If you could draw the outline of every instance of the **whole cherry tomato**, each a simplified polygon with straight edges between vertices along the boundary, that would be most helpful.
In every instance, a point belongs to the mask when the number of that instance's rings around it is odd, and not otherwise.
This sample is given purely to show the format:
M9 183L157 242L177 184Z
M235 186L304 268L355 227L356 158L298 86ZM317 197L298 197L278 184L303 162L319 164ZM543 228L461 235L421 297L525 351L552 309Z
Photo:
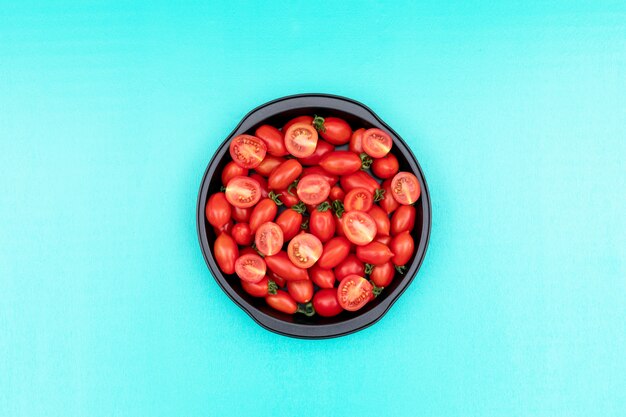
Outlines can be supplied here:
M377 176L382 179L386 179L391 178L399 171L399 163L397 159L393 154L390 153L385 156L381 158L377 158L373 160L371 167L373 173Z
M311 212L309 223L309 229L312 234L319 238L320 241L324 243L331 239L335 233L335 222L333 214L328 203L323 203Z
M376 224L377 232L378 235L389 235L390 231L390 220L387 213L383 209L376 205L373 205L368 212L368 213L374 220Z
M219 268L226 274L234 274L235 270L235 262L239 255L239 251L236 243L232 237L224 233L218 236L214 244L214 255Z
M412 231L414 227L416 215L416 210L414 206L409 206L401 205L393 214L391 220L391 234L394 236L406 231Z
M232 218L237 222L247 222L249 221L252 210L252 208L246 208L232 207Z
M286 158L267 155L264 159L255 169L257 173L265 177L268 177L272 171L284 162Z
M391 243L392 237L388 235L378 235L375 239L376 242L379 242L383 244L388 247L389 247L390 243Z
M268 277L264 277L261 281L254 283L249 282L241 280L241 284L243 289L249 294L254 297L264 297L269 294L275 294L277 290L277 284L273 281L269 280Z
M314 166L318 165L323 156L335 150L334 146L323 140L318 140L317 145L315 151L312 155L303 158L299 158L300 164L307 166Z
M366 130L364 128L360 128L356 130L352 134L349 145L349 150L359 155L364 152L362 145L362 140L363 134Z
M276 204L272 199L268 198L263 198L253 209L251 215L249 224L252 231L256 232L260 225L264 223L273 221L277 213L278 208Z
M218 228L226 224L231 218L232 213L230 204L228 202L224 193L222 191L214 194L208 199L205 210L205 214L208 221L211 225Z
M368 190L373 195L375 195L376 191L380 186L377 181L366 172L362 171L357 171L355 173L341 177L340 182L341 186L346 193L350 191L355 188L364 188Z
M378 287L387 287L391 283L393 279L395 274L395 270L394 266L390 261L382 265L375 266L370 276L371 281Z
M274 255L264 257L268 268L288 281L295 280L302 280L309 279L309 277L306 269L299 268L290 261L289 257L285 251L281 251Z
M231 179L237 176L244 176L244 177L248 175L249 170L241 167L234 162L232 161L227 163L223 170L221 176L223 186L227 184Z
M394 265L400 266L404 266L409 261L412 256L414 252L414 241L408 230L399 234L393 238L390 245L390 249L394 254L392 261Z
M335 151L326 154L320 159L319 165L325 170L331 174L338 175L348 175L356 172L360 170L362 165L362 161L358 155L349 151Z
M333 288L335 281L335 275L332 269L325 269L321 268L317 265L313 265L310 270L310 278L318 287L323 288Z
M346 194L340 186L335 185L333 186L332 186L329 194L329 198L333 201L338 200L344 200Z
M283 135L281 131L274 127L269 125L263 125L256 129L255 134L256 136L264 141L267 147L267 153L274 156L284 156L289 155L285 147L284 142Z
M335 185L339 181L339 177L335 175L329 173L322 168L318 166L308 167L304 168L302 173L302 177L312 174L316 174L321 176L328 182L331 187Z
M357 258L363 262L375 265L381 265L389 261L395 254L386 246L379 242L374 241L364 246L357 246L356 250L356 254Z
M313 295L314 289L312 281L307 279L308 280L292 281L287 281L287 288L288 292L295 301L299 303L307 303L312 299Z
M287 189L277 191L278 199L283 203L285 207L290 208L299 203L299 199L296 192L296 188L292 187L291 190Z
M342 218L335 216L335 232L337 236L341 237L345 237L345 234L343 228L343 222Z
M303 116L299 116L294 118L290 120L283 126L282 131L282 132L286 132L288 128L292 125L296 123L303 123L307 124L312 125L313 119L315 119L311 116L305 115Z
M313 124L323 138L332 144L337 145L347 144L351 137L352 131L349 125L345 120L335 117L328 117L324 118L316 116L313 122Z
M337 298L337 291L334 289L321 289L315 293L312 303L315 310L317 314L323 317L332 317L340 314L343 310Z
M382 188L384 191L383 198L379 201L379 205L389 214L395 211L399 207L399 203L393 198L391 190L391 180L385 180L382 184Z
M322 255L317 262L318 266L324 269L330 269L336 266L348 255L351 246L349 241L343 237L334 237L325 244Z
M267 274L271 280L275 282L278 287L283 288L286 286L286 280L272 271L268 269Z
M289 241L301 230L301 226L303 221L303 217L300 211L291 208L287 209L280 214L276 220L276 224L278 224L283 231L284 241Z
M254 239L254 234L248 223L238 223L233 226L231 233L232 237L238 245L246 246L251 245Z
M348 254L345 259L340 262L334 269L335 277L337 280L341 280L349 275L354 275L365 276L365 267L364 263L359 260L354 254Z
M268 179L268 185L270 189L275 190L285 189L299 177L303 169L301 164L295 159L288 159L272 171Z
M232 160L243 168L248 169L257 167L266 156L267 148L265 142L255 136L249 135L240 135L232 138L229 149Z
M294 314L298 309L298 305L288 293L282 290L277 290L275 294L269 294L264 298L269 306L281 312L289 314Z
M225 224L220 227L215 227L213 228L216 235L219 235L223 233L230 235L233 227L234 223L231 218L226 224Z

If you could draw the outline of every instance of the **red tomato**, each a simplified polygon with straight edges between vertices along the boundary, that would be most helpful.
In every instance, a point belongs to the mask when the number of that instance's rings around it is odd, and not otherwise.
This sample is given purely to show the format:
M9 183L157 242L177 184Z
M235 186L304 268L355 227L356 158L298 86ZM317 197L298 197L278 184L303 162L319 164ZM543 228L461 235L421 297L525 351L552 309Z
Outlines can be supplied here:
M248 246L243 248L239 251L239 256L241 256L247 254L254 254L258 255L258 254L252 247Z
M399 170L399 163L397 159L393 154L390 153L385 156L381 158L374 159L371 168L373 173L378 177L382 179L387 179L393 177Z
M348 123L344 120L339 118L333 117L322 118L317 115L313 121L313 124L323 138L332 144L337 145L347 144L351 137L352 131Z
M233 238L224 233L219 235L215 241L214 246L214 257L220 269L226 274L233 274L235 271L235 260L239 257L239 253L237 245Z
M343 226L343 230L348 240L357 245L366 245L374 240L377 232L376 228L376 224L373 218L367 213L359 211L352 211L344 214L342 218Z
M304 168L302 173L302 177L313 174L320 175L328 182L331 187L335 185L339 181L339 177L335 175L329 173L319 166L311 167Z
M391 190L391 180L387 180L382 183L382 188L384 192L382 200L379 201L379 205L389 214L395 211L399 207L399 203L393 198Z
M287 209L280 214L276 220L276 224L278 224L283 231L284 241L290 241L301 229L301 225L303 221L303 218L302 214L292 209Z
M368 213L374 220L376 224L377 232L378 235L383 235L388 236L390 232L390 221L387 213L383 209L376 205L373 205L368 212Z
M350 175L342 176L340 181L342 189L346 192L348 192L355 188L364 188L374 195L376 190L380 188L379 183L365 171L359 171Z
M370 276L371 281L378 287L387 287L391 283L393 279L395 274L395 270L394 266L390 261L382 265L375 266Z
M307 157L299 158L300 164L308 166L317 166L322 157L330 152L334 151L334 146L323 140L318 140L317 145L315 152L311 155Z
M311 213L309 221L309 230L314 235L323 243L331 239L335 233L335 221L331 210L320 211L319 209L314 209Z
M333 238L325 244L322 255L318 261L317 265L324 269L330 269L336 266L348 255L351 246L349 241L343 237L337 237Z
M271 256L266 256L265 260L268 268L287 281L296 280L302 280L309 279L309 277L306 269L299 268L290 261L289 257L285 251L280 251L276 254Z
M252 208L248 208L232 207L232 218L237 222L247 222L249 221L252 210Z
M323 249L321 241L315 236L309 233L302 233L297 235L289 242L287 251L289 258L293 264L300 268L309 268L314 265L320 257Z
M258 203L253 209L251 215L249 224L252 231L255 232L259 227L262 224L273 221L277 213L278 208L276 204L273 200L269 198L265 198Z
M319 204L326 200L330 191L330 185L322 176L315 174L311 174L303 177L299 180L297 187L297 194L301 201L302 201L306 204Z
M392 138L385 132L376 128L366 130L363 134L362 141L363 151L373 158L381 158L388 154L392 147Z
M383 244L388 247L390 244L392 239L391 236L379 235L375 238L376 243L377 242L379 242Z
M268 177L272 171L284 162L285 162L285 158L268 155L255 169L257 173L265 177Z
M335 275L332 269L322 269L317 265L313 265L310 270L310 275L311 279L318 287L323 288L333 288L335 281Z
M390 246L390 250L394 253L394 257L392 259L393 264L399 266L404 266L410 259L413 255L414 251L414 241L412 237L409 232L406 231L399 234L392 239Z
M366 130L364 128L360 128L353 132L353 133L350 140L349 146L349 150L360 155L360 154L364 152L362 145L362 140L363 134Z
M287 288L288 292L295 301L299 303L308 303L313 296L314 289L312 281L307 279L308 280L292 281L287 281Z
M285 144L286 148L290 154L298 158L306 157L312 155L315 151L318 139L318 133L310 124L300 123L295 123L288 128L285 132Z
M253 254L247 254L239 257L235 263L235 271L241 280L256 283L263 279L266 273L266 265L264 260L259 255Z
M267 148L265 142L255 136L249 135L240 135L232 138L230 145L230 155L234 162L243 168L248 169L257 167L266 156Z
M341 280L337 292L337 296L340 306L348 311L357 311L371 300L373 287L369 281L362 277L357 275L350 275Z
M268 294L265 298L268 305L273 308L284 313L290 314L294 314L298 309L297 303L293 299L288 293L282 290L277 290L275 294Z
M368 211L372 207L373 201L373 196L367 189L363 188L354 188L346 194L344 202L344 207L346 211Z
M315 310L317 314L323 317L332 317L340 314L343 310L337 298L337 291L334 289L321 289L315 293L312 303Z
M299 177L302 172L302 165L295 159L288 159L272 171L268 180L268 187L273 190L285 189Z
M291 192L286 189L277 191L278 199L283 203L285 207L290 208L299 203L299 200L295 189L292 188Z
M360 170L362 165L362 161L358 155L349 151L335 151L326 154L320 161L319 164L322 168L331 174L338 175L348 175L356 172Z
M272 280L276 283L278 287L283 288L286 286L286 280L272 271L270 270L269 269L267 273L271 280Z
M335 200L339 200L343 201L345 197L345 193L341 187L334 185L336 186L332 186L329 195L330 199L334 201Z
M225 195L228 202L234 206L242 208L251 207L258 203L261 197L261 191L259 182L253 179L247 177L239 176L230 180L226 187Z
M228 222L220 227L215 227L213 228L216 235L219 235L223 233L230 235L231 232L234 224L232 220L229 220Z
M218 228L226 224L231 218L231 207L226 198L224 193L220 192L214 194L208 199L205 210L205 214L208 221L211 225Z
M336 216L335 217L335 224L336 222L335 233L336 235L341 237L345 237L345 234L343 230L343 223L342 219Z
M237 176L247 176L249 171L248 169L239 166L239 165L232 161L227 163L222 172L221 176L222 184L226 185L231 179Z
M255 134L258 138L262 139L265 143L267 148L267 153L274 156L284 156L289 155L285 147L284 142L283 135L281 131L274 127L269 125L263 125L256 129Z
M268 222L259 226L255 234L255 243L257 250L266 256L274 255L280 251L284 243L282 230L276 223Z
M263 279L256 283L252 283L245 281L241 281L242 288L249 294L254 297L264 297L269 294L275 294L277 290L277 284L269 281L268 277L264 277Z
M267 185L267 181L264 177L257 173L252 173L254 174L249 175L249 178L256 180L259 184L261 193L261 198L265 198L268 197L269 193L268 187Z
M420 185L418 179L412 174L408 172L400 172L393 177L391 184L392 195L397 202L404 205L409 205L414 203L419 199L421 191Z
M248 223L237 223L232 227L231 235L238 245L247 246L252 244L254 238L254 234Z
M296 123L304 123L310 125L312 125L313 119L313 117L305 115L303 116L299 116L293 119L292 119L285 124L282 129L283 132L286 132L288 128L292 125Z
M375 265L381 265L389 261L394 255L389 248L385 245L379 242L372 242L367 245L363 246L357 246L356 250L356 254L357 258L363 262Z
M334 269L335 276L337 280L341 280L349 275L354 275L365 276L365 268L364 263L359 260L354 254L348 254L346 258L339 263Z
M416 215L416 210L414 206L407 206L403 205L398 208L393 214L391 220L391 234L395 236L405 231L412 231L414 227Z

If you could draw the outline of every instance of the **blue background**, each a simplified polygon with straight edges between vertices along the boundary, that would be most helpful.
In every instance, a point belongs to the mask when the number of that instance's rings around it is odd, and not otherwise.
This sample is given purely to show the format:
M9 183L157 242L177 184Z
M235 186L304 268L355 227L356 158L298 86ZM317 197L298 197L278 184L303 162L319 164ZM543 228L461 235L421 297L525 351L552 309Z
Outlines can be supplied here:
M408 416L624 416L626 412L626 5L623 1L499 2L266 2L218 4L214 2L23 2L3 2L0 14L0 415L7 416L297 416ZM215 148L248 110L270 99L299 92L326 92L352 97L369 105L408 141L421 162L431 189L434 216L430 248L418 278L382 321L363 332L339 339L320 341L293 340L262 330L223 294L210 275L200 252L195 229L195 204L200 178Z

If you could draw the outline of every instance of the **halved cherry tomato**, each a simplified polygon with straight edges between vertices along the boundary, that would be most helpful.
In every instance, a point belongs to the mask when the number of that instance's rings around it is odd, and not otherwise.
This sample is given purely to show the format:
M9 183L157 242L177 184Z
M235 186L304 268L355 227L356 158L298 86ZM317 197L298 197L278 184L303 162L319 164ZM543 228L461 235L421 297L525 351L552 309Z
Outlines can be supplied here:
M325 207L324 203L315 209L311 211L309 222L309 230L314 235L323 243L331 239L335 233L335 221L331 209L321 210L319 209Z
M368 211L372 207L373 201L373 196L367 189L363 188L354 188L346 194L344 202L344 207L346 211Z
M226 199L224 192L219 192L212 195L207 201L205 209L205 215L209 223L213 226L218 228L226 224L231 218L232 211L230 205Z
M281 312L289 314L294 314L298 309L298 305L288 293L282 290L277 290L275 294L269 294L264 298L269 306Z
M388 247L389 247L390 243L391 243L392 237L387 235L378 235L375 239L376 242L379 242L383 244Z
M276 224L278 224L283 231L284 241L290 241L301 230L301 226L303 221L302 214L295 210L291 209L287 209L280 214L276 220Z
M295 123L288 128L285 132L285 144L286 148L290 154L298 158L306 157L312 155L315 151L318 139L318 134L312 125L303 123Z
M343 310L337 298L337 291L334 289L321 289L315 293L312 303L315 310L317 314L323 317L332 317L340 314Z
M300 179L297 186L297 196L306 204L319 204L326 200L330 191L330 185L322 176L315 174L309 174Z
M309 279L309 277L306 269L299 268L292 263L285 251L280 251L274 255L264 257L268 268L287 281Z
M272 199L268 198L264 198L253 208L249 223L252 231L255 232L261 224L273 221L277 213L278 209L277 205Z
M419 182L416 176L408 172L400 172L393 177L391 184L392 195L399 204L408 205L415 203L420 197L421 190Z
M251 207L247 208L243 208L237 207L233 206L235 207L232 207L232 218L237 222L248 222L252 211Z
M285 189L299 177L302 172L302 165L295 159L288 159L272 171L268 179L268 185L270 189L275 190Z
M337 297L341 307L348 311L357 311L371 300L373 287L369 281L362 277L357 275L350 275L341 280L337 292Z
M235 271L241 280L254 283L262 280L266 273L266 265L264 260L259 255L253 254L248 254L239 257L235 263Z
M225 233L229 235L231 233L234 223L231 218L226 224L225 224L220 227L214 227L215 234L218 235Z
M349 241L343 237L335 237L326 243L324 247L323 252L317 263L318 266L324 269L330 269L336 266L348 255L351 246Z
M350 191L355 188L364 188L374 195L377 189L381 188L380 187L379 183L372 177L367 173L363 171L359 171L352 174L341 177L340 182L341 186L346 193Z
M277 284L274 282L269 280L267 276L258 282L253 283L242 280L241 281L242 288L249 294L254 297L264 297L269 294L275 294L277 290Z
M382 184L382 188L384 191L383 198L379 201L379 205L389 214L393 212L400 206L398 202L393 198L391 188L391 180L385 180Z
M286 161L285 158L268 155L255 169L257 173L265 177L269 177L272 171Z
M345 193L342 188L336 185L332 186L329 195L329 197L332 201L339 200L343 201L345 197Z
M391 220L391 234L395 236L405 231L412 231L414 227L416 215L416 210L414 206L410 206L401 205L393 214Z
M364 128L360 128L356 130L352 134L349 145L349 150L352 152L359 154L359 155L364 152L362 145L362 140L363 134L366 130Z
M260 139L251 135L240 135L232 138L230 145L230 155L234 162L243 168L249 169L257 167L266 156L267 148L266 144Z
M322 168L318 166L308 167L304 168L302 173L302 177L313 174L320 175L328 182L331 187L335 185L339 181L339 177L335 175L329 173Z
M381 158L377 158L373 160L371 167L373 173L377 176L382 179L387 179L393 177L399 170L399 163L397 159L393 154L390 153L385 156Z
M362 165L362 161L358 155L349 151L335 151L328 153L321 158L319 165L325 170L331 174L338 175L348 175L356 172L360 170Z
M382 265L375 266L370 276L371 281L378 287L387 287L391 283L393 279L395 274L395 270L394 266L390 261Z
M270 278L276 283L278 287L283 288L286 286L286 280L277 274L270 270L268 270L267 273Z
M239 255L239 251L236 243L232 237L224 233L218 236L214 244L214 255L219 268L226 274L233 274L235 271L235 262Z
M283 233L280 227L275 223L271 222L267 222L261 225L260 225L255 234L255 242L257 250L266 256L274 255L280 251L284 242Z
M377 232L375 220L368 214L360 211L351 211L344 214L342 218L343 224L343 230L348 240L357 245L366 245L374 240Z
M282 131L286 132L289 127L296 123L302 123L310 125L312 125L313 120L313 116L304 115L303 116L299 116L294 118L290 120L283 126Z
M227 163L223 170L221 176L223 186L227 184L231 179L237 176L247 176L249 171L248 169L241 167L233 161Z
M392 239L390 246L390 250L394 253L394 257L392 259L393 264L399 266L404 266L410 259L414 252L414 241L412 237L409 232L406 231L399 234Z
M314 289L312 281L307 279L308 280L292 281L287 281L287 288L288 292L295 301L299 303L308 303L312 299L313 295Z
M261 191L259 182L251 178L240 176L230 180L226 187L225 196L229 203L236 207L245 208L254 206L261 198Z
M289 155L287 151L284 144L283 134L280 130L272 126L268 125L263 125L255 130L255 136L263 140L267 147L267 153L274 156L284 156Z
M310 278L318 287L323 288L333 288L335 281L335 275L332 269L325 269L321 268L317 265L313 265L310 269Z
M363 134L362 141L363 151L373 158L381 158L388 154L392 147L392 138L385 132L376 128L366 130Z
M246 246L251 244L254 239L254 234L248 223L237 223L232 227L231 235L238 245Z
M365 267L364 263L359 260L354 254L348 254L334 269L335 276L337 280L341 280L349 275L354 275L365 276Z
M317 262L321 255L323 250L322 243L317 237L309 233L303 233L297 235L289 242L287 251L289 258L293 264L300 268L309 268Z
M299 158L300 164L307 166L317 166L322 157L330 152L334 151L335 147L327 142L323 140L318 140L317 145L315 151L312 155L303 158Z
M267 198L269 194L269 191L266 178L257 173L249 174L249 178L256 180L259 183L261 195L261 198Z
M385 245L379 242L374 241L364 246L357 246L356 250L356 254L357 258L363 262L375 265L381 265L389 261L395 254Z
M296 192L296 189L292 188L291 190L286 189L277 191L278 199L283 203L285 207L290 208L299 203L299 199Z
M376 224L377 230L377 235L389 235L390 231L390 221L387 213L383 209L376 205L373 205L368 212L368 213L374 220Z
M352 131L349 125L345 120L335 117L328 117L324 118L318 116L313 120L313 124L323 138L332 144L337 145L347 144L351 137Z

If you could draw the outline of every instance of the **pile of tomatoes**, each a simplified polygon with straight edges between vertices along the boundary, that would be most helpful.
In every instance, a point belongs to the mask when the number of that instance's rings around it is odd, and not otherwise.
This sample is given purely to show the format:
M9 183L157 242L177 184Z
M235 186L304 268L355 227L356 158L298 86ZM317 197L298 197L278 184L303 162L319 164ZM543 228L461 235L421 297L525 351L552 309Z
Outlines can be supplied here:
M217 234L213 253L220 269L226 274L238 276L244 290L254 297L263 297L269 306L284 313L318 314L325 317L335 316L345 310L355 312L376 297L405 267L415 250L411 232L414 226L416 213L414 203L420 198L420 183L411 172L400 172L397 158L391 153L392 139L385 131L376 128L352 130L347 121L336 117L300 116L290 121L281 128L263 124L251 135L234 136L230 144L231 159L221 173L222 191L212 194L206 203L206 218Z

